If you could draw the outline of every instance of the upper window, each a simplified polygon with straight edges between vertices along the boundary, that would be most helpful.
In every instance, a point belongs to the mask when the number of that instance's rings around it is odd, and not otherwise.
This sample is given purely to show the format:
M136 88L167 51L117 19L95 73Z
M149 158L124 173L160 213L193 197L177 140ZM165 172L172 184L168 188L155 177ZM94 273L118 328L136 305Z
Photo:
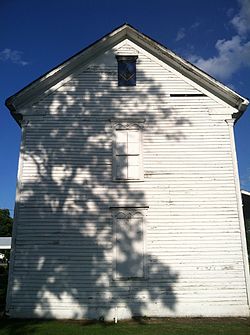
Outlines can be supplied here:
M143 180L142 148L142 128L140 124L130 123L117 123L114 128L113 158L113 179L118 181Z
M136 60L138 56L116 56L118 63L118 86L136 86Z

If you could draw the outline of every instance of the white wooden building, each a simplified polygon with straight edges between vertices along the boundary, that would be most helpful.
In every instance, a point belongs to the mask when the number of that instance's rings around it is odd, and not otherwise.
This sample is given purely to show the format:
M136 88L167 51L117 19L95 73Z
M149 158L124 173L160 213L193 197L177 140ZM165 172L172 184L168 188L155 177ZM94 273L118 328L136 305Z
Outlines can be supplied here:
M11 249L11 237L0 237L0 263L4 261L5 261L5 259L3 251L6 250Z
M11 249L11 237L0 237L0 250L4 250Z
M47 73L7 100L6 104L22 129L22 141L20 155L13 239L7 305L7 312L12 317L87 318L124 319L135 315L154 316L249 316L249 272L233 130L233 125L247 108L247 100L155 41L125 24Z

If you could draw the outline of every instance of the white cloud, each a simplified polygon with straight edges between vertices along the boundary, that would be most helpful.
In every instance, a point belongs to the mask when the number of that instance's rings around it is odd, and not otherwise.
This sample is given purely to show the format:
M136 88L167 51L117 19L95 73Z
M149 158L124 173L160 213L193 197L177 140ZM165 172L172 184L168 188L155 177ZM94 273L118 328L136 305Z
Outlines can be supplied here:
M199 21L195 21L190 27L186 28L182 27L178 30L175 40L177 42L181 40L186 37L187 34L192 30L196 29L200 26L200 22Z
M194 22L191 26L190 29L195 29L199 27L201 23L198 21Z
M244 35L248 32L250 31L250 1L248 0L238 0L239 4L240 2L241 9L240 7L240 12L232 18L231 22L237 31L239 35Z
M196 55L189 56L189 61L193 63L198 67L213 76L223 80L228 79L241 67L246 66L250 66L250 41L246 42L242 42L241 37L237 35L228 40L217 40L215 47L218 52L217 56L205 59Z
M238 34L229 39L221 39L216 41L215 48L218 51L216 56L205 59L203 57L196 55L192 55L188 57L189 61L195 64L195 65L211 75L219 79L224 80L229 79L235 72L241 68L250 66L250 41L247 37L247 34L250 30L250 0L239 0L241 7L239 13L234 16L230 22L232 23Z
M14 50L12 50L8 48L3 49L5 50L0 51L0 61L9 61L15 64L21 65L24 66L28 65L28 62L23 60L22 58L22 54L24 54L20 51Z
M231 7L227 9L226 14L228 17L232 17L232 16L234 12L234 8Z
M178 32L177 31L176 39L174 40L178 41L182 40L185 36L186 35L185 28L180 28Z

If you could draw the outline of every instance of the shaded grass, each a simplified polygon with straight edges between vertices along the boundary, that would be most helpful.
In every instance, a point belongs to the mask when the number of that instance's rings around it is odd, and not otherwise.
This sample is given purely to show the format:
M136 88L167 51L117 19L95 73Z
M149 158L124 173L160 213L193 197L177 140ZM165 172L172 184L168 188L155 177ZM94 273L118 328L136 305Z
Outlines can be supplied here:
M193 319L189 318L185 319L172 319L168 318L163 320L150 320L146 321L140 320L136 321L120 322L116 325L112 323L89 323L78 321L52 321L30 320L16 320L4 319L0 320L0 335L28 335L32 334L41 335L58 335L95 335L99 334L106 335L130 335L135 334L142 335L149 335L153 334L160 335L179 335L183 334L188 335L205 335L209 334L218 335L250 335L250 318L225 318L221 319L211 318L205 318Z

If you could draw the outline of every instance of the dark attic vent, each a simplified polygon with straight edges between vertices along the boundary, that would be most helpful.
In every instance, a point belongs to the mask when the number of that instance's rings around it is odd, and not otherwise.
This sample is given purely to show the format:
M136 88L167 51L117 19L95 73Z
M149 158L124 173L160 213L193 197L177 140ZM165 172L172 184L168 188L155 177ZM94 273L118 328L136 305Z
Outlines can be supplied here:
M117 55L116 58L118 62L118 86L136 86L136 61L138 57L139 56L127 56Z
M170 97L202 97L206 96L205 94L201 93L194 93L188 94L188 93L186 94L170 94Z

